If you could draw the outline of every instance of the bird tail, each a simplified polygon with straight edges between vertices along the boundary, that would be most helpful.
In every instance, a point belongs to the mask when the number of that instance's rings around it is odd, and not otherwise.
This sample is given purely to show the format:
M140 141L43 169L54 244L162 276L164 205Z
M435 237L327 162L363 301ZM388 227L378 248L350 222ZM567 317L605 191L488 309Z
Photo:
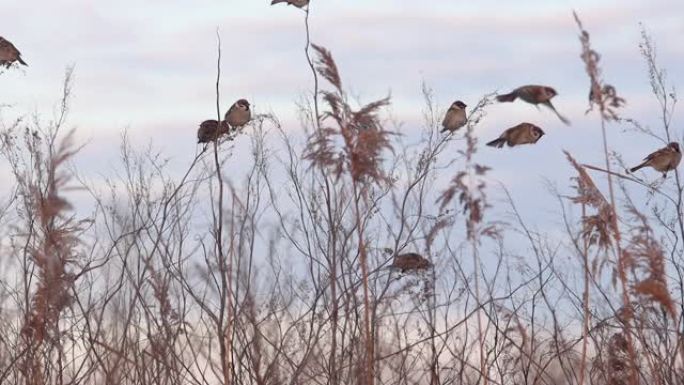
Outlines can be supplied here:
M23 65L26 66L28 66L28 64L19 57L18 59L17 57L18 62Z
M496 97L497 101L502 102L512 102L517 98L517 94L516 92L512 92L508 94L499 95Z
M499 138L487 143L488 146L490 146L498 148L502 148L506 142L506 139L502 138Z
M280 3L287 2L287 0L272 0L271 5L274 5Z
M647 164L647 162L644 162L630 169L629 172L633 173L634 172L646 166Z

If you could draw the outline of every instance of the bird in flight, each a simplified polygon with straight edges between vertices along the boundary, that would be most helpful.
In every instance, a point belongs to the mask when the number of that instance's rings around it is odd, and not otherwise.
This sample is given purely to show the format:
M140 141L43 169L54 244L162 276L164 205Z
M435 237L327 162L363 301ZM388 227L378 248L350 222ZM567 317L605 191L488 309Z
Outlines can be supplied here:
M524 122L508 129L503 132L500 137L486 144L493 147L502 148L506 143L510 147L525 144L534 144L545 134L543 130L534 124Z
M538 85L528 85L517 88L508 94L498 95L496 99L500 102L512 102L519 98L520 99L528 103L538 106L539 104L544 105L551 109L559 118L564 123L568 125L570 124L569 120L559 113L551 102L551 99L557 95L557 93L555 89L551 87Z

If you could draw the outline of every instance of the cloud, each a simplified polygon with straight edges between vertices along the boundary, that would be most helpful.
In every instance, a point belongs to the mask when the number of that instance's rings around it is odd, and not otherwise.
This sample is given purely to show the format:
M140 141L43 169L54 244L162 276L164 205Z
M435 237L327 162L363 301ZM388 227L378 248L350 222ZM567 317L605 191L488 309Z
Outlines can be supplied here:
M480 155L496 169L491 176L506 180L527 193L539 183L538 175L555 175L565 184L569 173L559 150L568 148L590 157L595 149L586 147L587 138L598 135L595 118L583 116L589 84L578 56L580 48L570 11L577 10L592 34L592 40L602 55L605 79L615 84L628 100L628 115L655 122L645 69L637 45L642 21L658 43L660 59L675 85L684 81L684 50L675 42L683 32L680 15L684 13L684 4L676 0L648 1L522 1L510 6L491 0L468 3L434 0L419 2L330 0L313 5L311 20L313 40L333 50L345 83L364 102L392 94L394 113L406 123L401 132L410 138L417 134L423 107L420 86L424 80L433 90L442 109L457 97L473 104L485 92L510 89L524 83L551 84L559 90L558 107L573 120L573 127L563 127L552 114L520 103L493 106L479 131L485 140L524 119L543 125L550 134L535 148L496 152L484 148ZM21 48L31 67L0 75L0 101L13 103L16 115L51 110L57 100L64 66L76 63L76 77L71 122L80 128L81 138L91 138L92 153L86 152L83 157L93 169L117 157L119 132L126 127L140 144L154 139L171 159L185 159L194 149L195 130L200 121L215 116L216 27L221 31L223 55L221 95L225 109L238 97L248 97L260 111L275 111L289 130L297 130L295 101L311 89L312 79L304 57L303 13L291 7L270 7L267 1L128 1L96 3L83 0L45 2L13 2L4 8L3 33ZM653 146L618 138L613 142L625 151L643 153Z

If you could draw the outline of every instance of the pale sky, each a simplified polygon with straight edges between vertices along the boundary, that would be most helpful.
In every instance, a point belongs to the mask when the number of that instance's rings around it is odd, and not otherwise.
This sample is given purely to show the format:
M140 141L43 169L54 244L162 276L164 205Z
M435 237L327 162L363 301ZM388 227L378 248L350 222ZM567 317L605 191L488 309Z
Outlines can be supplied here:
M601 53L605 80L615 85L628 104L623 114L653 125L657 124L657 104L651 96L645 64L639 53L641 22L656 41L659 63L668 70L669 82L680 89L684 82L684 0L467 1L427 0L312 0L312 41L332 50L346 85L366 103L392 93L392 115L403 123L401 133L409 137L420 128L422 110L421 81L433 88L441 109L458 98L473 106L480 96L493 90L506 91L524 84L547 84L559 90L554 105L574 123L567 128L552 113L519 103L493 106L477 133L487 142L507 128L525 120L539 125L548 133L536 146L498 151L486 147L480 151L484 162L495 168L491 177L506 183L523 206L540 209L539 216L555 209L553 197L547 197L542 208L538 199L528 199L545 194L544 177L566 187L572 172L560 152L567 148L583 161L600 164L602 157L599 126L594 115L584 117L589 83L579 58L580 46L571 11L577 10L591 34L594 48ZM88 143L75 161L89 171L106 175L116 162L120 133L126 128L134 141L142 146L152 140L174 164L185 165L194 153L197 123L215 116L214 89L217 27L222 35L224 53L222 94L226 109L236 98L247 97L257 112L275 112L289 130L298 130L295 102L311 87L311 75L304 59L303 13L290 6L270 6L270 0L198 0L98 1L74 0L34 1L0 0L0 34L18 46L29 66L0 74L0 103L13 105L1 117L7 121L17 115L51 111L58 99L65 66L75 64L75 79L70 124L78 128L78 140ZM611 145L634 163L662 145L653 140L628 133L611 126ZM673 120L680 139L684 116L680 108ZM7 184L6 163L0 161L2 184ZM248 140L235 146L249 146Z

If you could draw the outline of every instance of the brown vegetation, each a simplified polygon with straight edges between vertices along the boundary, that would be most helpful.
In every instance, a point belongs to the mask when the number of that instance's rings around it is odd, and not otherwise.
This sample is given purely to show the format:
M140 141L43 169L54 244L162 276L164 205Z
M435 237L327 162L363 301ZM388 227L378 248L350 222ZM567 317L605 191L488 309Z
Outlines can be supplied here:
M669 128L675 99L656 60L652 42L645 32L642 44L654 95L662 108L662 128L652 131L619 116L624 100L600 77L599 56L579 19L581 54L590 82L590 107L598 109L606 168L588 165L564 153L576 175L570 193L557 193L566 231L560 239L532 230L504 187L513 223L492 219L488 167L479 160L476 129L496 95L487 94L469 111L464 133L440 134L442 112L425 86L425 123L420 144L406 145L382 117L389 97L359 106L349 99L332 53L321 46L309 45L308 6L304 13L314 98L301 110L303 135L286 132L274 116L253 114L251 122L230 141L218 141L213 135L179 178L174 178L162 156L149 149L137 150L123 137L119 178L98 186L82 178L68 163L78 152L66 127L72 71L67 71L58 117L46 127L37 118L2 123L0 152L13 175L14 184L0 211L0 384L331 384L497 384L553 385L684 384L683 294L684 288L682 185L676 170L666 189L617 172L606 132L607 124L628 124L667 143L679 135ZM225 172L237 139L252 150L242 177ZM509 239L522 236L526 246L523 257L508 249ZM219 91L221 60L219 47L215 127L222 115ZM647 202L633 202L630 191L646 189L654 198ZM570 215L570 206L582 211L579 219ZM319 90L319 76L328 83ZM282 151L271 151L274 142Z

